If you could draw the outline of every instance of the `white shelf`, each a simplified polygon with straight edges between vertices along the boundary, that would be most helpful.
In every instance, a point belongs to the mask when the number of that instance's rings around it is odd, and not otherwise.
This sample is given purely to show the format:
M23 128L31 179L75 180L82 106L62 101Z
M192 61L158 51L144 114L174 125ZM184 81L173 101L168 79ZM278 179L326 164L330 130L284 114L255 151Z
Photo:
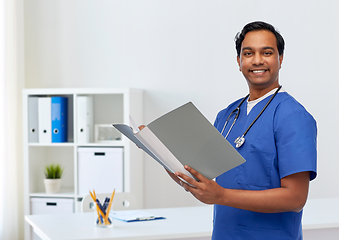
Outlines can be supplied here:
M41 197L48 198L46 197L53 198L73 198L75 197L74 190L73 188L62 188L59 193L55 194L48 194L44 192L38 192L30 193L30 197Z
M121 88L117 89L113 88L100 88L90 89L86 88L82 89L76 88L56 89L27 89L23 90L23 117L24 141L23 145L24 163L24 201L25 215L31 214L30 205L30 198L34 197L43 198L73 198L75 205L79 205L79 201L83 196L78 193L78 147L91 147L95 148L106 147L118 147L123 148L123 188L125 192L131 192L135 197L137 201L137 208L143 208L143 153L136 146L123 136L121 140L117 140L102 142L97 142L92 137L88 143L78 143L77 116L77 102L78 96L90 96L93 100L93 129L96 124L104 125L116 123L129 123L129 114L138 122L143 123L143 91L138 89ZM70 130L68 132L68 142L60 143L38 143L28 142L28 97L46 97L48 96L63 96L68 98L68 126ZM61 185L61 191L56 194L46 194L43 183L44 175L44 167L51 163L58 163L65 169ZM26 224L25 229L25 239L30 240L30 228ZM79 208L75 207L75 212L79 212Z
M50 143L46 144L38 143L28 143L28 146L31 147L44 147L42 146L49 147L73 147L76 145L73 143L68 142L66 143Z
M108 142L106 143L96 143L80 144L75 145L78 147L122 147L126 144L122 141L114 141L113 143L113 141L109 143Z
M122 141L111 141L113 142L97 143L88 143L84 144L68 143L51 143L47 144L37 143L28 143L28 146L31 147L104 147L102 146L112 147L116 146L117 147L122 147L126 144Z

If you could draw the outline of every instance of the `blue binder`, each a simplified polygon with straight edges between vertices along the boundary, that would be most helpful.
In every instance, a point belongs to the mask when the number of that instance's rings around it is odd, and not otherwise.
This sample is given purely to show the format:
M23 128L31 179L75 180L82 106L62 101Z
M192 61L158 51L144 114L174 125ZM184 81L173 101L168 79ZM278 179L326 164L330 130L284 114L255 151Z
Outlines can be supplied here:
M51 97L51 114L52 136L52 142L67 142L67 132L68 108L68 99L65 97Z

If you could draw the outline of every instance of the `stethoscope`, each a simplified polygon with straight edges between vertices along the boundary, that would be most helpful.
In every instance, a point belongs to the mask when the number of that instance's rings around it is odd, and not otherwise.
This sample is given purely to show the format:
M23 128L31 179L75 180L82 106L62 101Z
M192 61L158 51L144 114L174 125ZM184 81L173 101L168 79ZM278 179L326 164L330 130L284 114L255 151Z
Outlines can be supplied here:
M281 88L283 86L279 86L279 87L269 100L261 111L242 135L240 138L240 136L235 139L234 143L236 144L236 148L239 148L244 144L245 140L245 136L253 125L258 119L268 106L273 99L277 94ZM223 134L223 133L228 122L228 121L233 114L235 114L235 116L232 124L225 137L225 139L227 138L230 132L239 116L240 112L240 108L243 103L249 96L249 93L248 95L244 97L237 107L231 112L227 118L222 130L221 134Z

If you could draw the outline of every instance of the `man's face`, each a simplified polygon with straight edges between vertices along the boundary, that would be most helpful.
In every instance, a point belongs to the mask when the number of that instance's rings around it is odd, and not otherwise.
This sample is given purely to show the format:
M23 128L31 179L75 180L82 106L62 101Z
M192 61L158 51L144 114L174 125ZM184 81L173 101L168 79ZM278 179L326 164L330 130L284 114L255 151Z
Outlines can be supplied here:
M270 90L275 88L279 86L278 80L279 76L279 71L283 58L282 54L280 57L277 47L277 43L275 35L271 32L266 30L258 30L256 31L252 31L247 33L242 43L241 48L240 57L236 57L238 62L240 71L241 71L246 79L250 89L261 90Z

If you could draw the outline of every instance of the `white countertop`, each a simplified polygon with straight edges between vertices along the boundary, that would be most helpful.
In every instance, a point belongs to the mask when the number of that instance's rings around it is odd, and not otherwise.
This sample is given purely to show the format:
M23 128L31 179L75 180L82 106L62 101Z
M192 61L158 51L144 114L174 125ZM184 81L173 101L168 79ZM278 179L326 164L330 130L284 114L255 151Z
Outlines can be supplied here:
M306 204L304 208L303 215L303 230L314 229L335 228L339 228L339 198L330 198L326 199L309 199Z
M105 229L96 227L94 223L95 221L95 213L86 213L51 215L31 215L25 217L26 221L34 228L36 232L42 239L47 240L75 239L80 240L94 239L98 240L111 239L138 240L155 239L167 239L190 238L211 236L212 230L212 206L202 206L198 207L171 208L155 209L145 209L142 210L157 215L166 217L167 219L128 223L121 221L113 220L114 227Z
M99 228L94 226L95 217L95 213L86 213L51 215L35 215L25 216L25 220L31 225L39 236L45 240L57 240L66 239L81 240L94 239L98 240L117 239L132 240L171 239L207 237L211 236L213 226L212 222L213 206L207 206L175 208L149 209L144 209L144 211L157 215L166 217L166 219L149 221L127 223L122 221L113 220L114 227L106 229ZM309 199L304 208L303 221L303 230L316 229L339 228L339 198L333 198L329 199Z

